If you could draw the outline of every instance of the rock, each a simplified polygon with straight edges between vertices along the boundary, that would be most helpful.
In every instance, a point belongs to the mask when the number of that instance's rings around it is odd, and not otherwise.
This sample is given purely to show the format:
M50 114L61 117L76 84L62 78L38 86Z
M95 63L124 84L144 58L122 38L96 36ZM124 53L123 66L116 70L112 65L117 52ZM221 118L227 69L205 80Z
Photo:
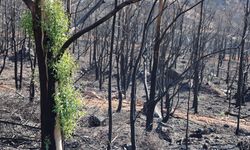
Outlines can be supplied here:
M249 141L241 141L237 144L237 148L238 146L240 150L249 150L250 149L250 145Z
M216 132L216 128L208 128L208 130L211 134L212 133Z
M11 119L15 120L13 121L21 122L23 120L21 116L19 115L21 114L16 114L13 116L11 116Z
M207 150L208 148L209 147L205 144L203 144L202 149Z
M176 144L181 145L182 145L182 139L180 139L176 141Z
M195 132L194 130L194 133L189 135L189 137L198 138L202 138L203 136L202 137L203 131L203 130L199 128L199 130L198 128Z
M106 118L102 117L99 116L99 117L93 115L89 117L88 120L89 127L93 127L104 126L106 125Z
M202 138L204 134L205 135L206 135L216 132L216 129L214 128L208 128L202 129L198 128L196 131L195 130L193 134L190 134L190 137L197 138Z
M159 118L161 116L157 115L159 114L154 112L154 116L155 118Z
M209 140L205 140L205 142L209 144L211 142Z
M172 139L171 138L168 134L164 132L160 132L159 134L159 138L162 139L163 139L168 142L171 143L172 143Z
M182 60L180 61L182 64L186 64L188 62L186 60Z
M244 96L245 102L249 102L250 100L250 90L248 87L247 91L244 92ZM232 98L235 99L237 99L238 95L239 94L235 93ZM243 105L243 104L242 103L242 105Z
M65 147L72 149L73 148L79 148L80 146L79 142L77 141L72 141L74 142L67 143L66 142Z
M189 139L184 138L182 141L182 144L185 145L187 141L188 146L189 145L193 144L192 143L191 139L187 138Z
M186 148L187 150L186 145L182 145L180 148L180 150L186 150Z
M194 131L194 133L203 134L204 134L204 130L199 128L198 129Z
M123 150L132 150L132 145L130 144L124 144L122 147Z
M203 137L201 133L192 133L194 134L190 134L189 137L196 138L202 138Z
M208 107L207 110L212 110L212 107Z
M244 129L240 128L242 129L239 129L239 133L243 135L250 136L250 132L248 130Z
M220 81L213 81L213 84L218 85L220 84Z
M172 143L172 140L170 136L169 135L169 131L163 127L162 128L161 124L158 124L158 128L157 126L156 131L158 134L160 139L163 139L168 142Z
M202 135L203 131L203 130L199 128L194 132L199 133L201 133Z
M229 125L228 124L224 124L223 127L225 128L229 128Z
M216 132L216 130L217 129L213 128L208 127L210 128L205 128L202 132L202 134L208 134L206 135Z
M243 143L241 140L239 143L238 141L237 147L242 147Z
M187 82L183 83L180 85L180 90L183 91L187 91L191 89L193 87Z

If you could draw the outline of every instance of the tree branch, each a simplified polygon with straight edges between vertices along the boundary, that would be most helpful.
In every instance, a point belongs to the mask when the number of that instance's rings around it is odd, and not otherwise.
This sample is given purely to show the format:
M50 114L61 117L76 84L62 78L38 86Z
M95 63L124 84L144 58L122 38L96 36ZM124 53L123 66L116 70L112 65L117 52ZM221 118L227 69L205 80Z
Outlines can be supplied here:
M164 38L167 32L172 25L176 22L179 17L192 9L198 5L205 0L200 0L200 1L196 3L190 7L186 9L181 12L176 16L175 17L172 21L166 28L163 32L159 40L161 42Z
M40 130L40 128L38 127L27 125L19 123L13 122L2 120L0 120L0 123L7 124L15 125L19 126L23 126L24 127L33 129L38 130Z
M167 93L169 89L172 85L176 85L177 84L184 79L184 75L186 75L186 74L193 66L193 65L197 63L203 59L205 59L211 57L213 55L223 52L227 51L231 49L237 49L239 48L241 44L239 44L239 45L235 47L231 47L225 48L221 50L215 51L202 56L196 61L191 65L184 70L180 75L178 79L176 79L170 83L168 87L165 88L168 90L166 90L162 93L157 96L153 102L156 103L158 103ZM174 95L171 97L169 98L172 99Z
M124 2L119 5L114 9L106 15L91 25L81 30L73 35L64 43L57 56L56 55L56 60L59 60L64 53L65 51L73 42L86 33L97 27L112 17L119 11L126 6L140 1L142 0L129 0Z
M75 26L76 27L80 24L84 23L91 14L96 10L104 3L106 2L104 0L100 0L94 7L90 9L88 13L87 13L78 20Z
M37 142L41 142L39 140L31 139L21 138L23 137L17 138L12 138L4 137L0 137L0 141L4 141L2 140L9 141L13 141L11 142L15 141L13 142L22 141L26 141Z
M33 1L31 0L23 0L23 1L30 10L32 13L33 14L35 10L35 5Z

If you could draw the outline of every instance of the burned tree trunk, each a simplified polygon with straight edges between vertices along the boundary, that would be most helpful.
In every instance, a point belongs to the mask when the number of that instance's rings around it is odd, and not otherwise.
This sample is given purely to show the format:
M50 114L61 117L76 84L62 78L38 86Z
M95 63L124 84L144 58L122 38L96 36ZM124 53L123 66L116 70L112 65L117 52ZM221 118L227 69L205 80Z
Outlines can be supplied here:
M146 105L146 130L148 131L152 131L153 125L152 126L153 120L153 115L156 104L155 100L156 88L156 77L158 65L159 58L160 42L160 38L161 22L163 10L163 0L160 0L159 3L159 14L157 18L156 27L155 43L154 47L153 62L153 67L151 73L150 96L149 100Z
M198 101L199 85L200 81L199 79L200 63L199 58L200 54L199 50L200 52L200 41L201 31L203 11L203 0L200 5L201 5L200 8L200 18L199 22L197 35L196 37L194 51L194 61L193 59L194 67L194 75L193 79L194 85L193 93L194 97L193 102L194 113L198 113Z
M113 60L111 59L113 59L112 55L113 57L114 43L115 28L116 16L116 15L113 16L112 25L111 42L110 52L109 57L109 73L108 90L108 108L109 124L109 128L108 139L109 141L107 149L110 150L111 148L112 132L112 92L111 94L112 90L112 66ZM117 6L117 0L115 0L115 9Z
M237 90L237 95L236 106L240 107L239 108L238 111L237 122L236 135L239 135L240 117L241 115L241 106L244 101L243 102L244 97L243 93L244 87L244 59L245 43L246 33L248 29L248 19L250 11L249 10L249 0L247 0L245 12L244 21L244 25L242 37L241 43L240 56L239 73L238 77Z

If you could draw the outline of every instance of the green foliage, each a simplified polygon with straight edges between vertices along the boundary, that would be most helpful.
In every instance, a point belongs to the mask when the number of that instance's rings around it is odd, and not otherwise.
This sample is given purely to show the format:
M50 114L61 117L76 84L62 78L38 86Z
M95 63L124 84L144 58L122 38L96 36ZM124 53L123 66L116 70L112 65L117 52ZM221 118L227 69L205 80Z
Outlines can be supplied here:
M80 110L81 103L80 96L73 86L72 74L73 74L76 68L76 65L73 58L70 53L66 52L59 61L52 64L50 64L55 70L56 74L55 76L58 81L58 85L57 92L55 95L55 100L56 106L54 110L59 115L61 128L65 137L69 138L73 132L76 125L77 120L82 114ZM54 55L56 55L64 42L66 41L67 37L65 33L68 31L68 18L63 9L63 4L58 0L47 0L45 7L45 13L47 18L45 20L43 24L44 28L47 33L49 37L50 47Z
M56 77L61 83L66 82L70 82L71 76L73 72L74 74L74 72L76 68L76 63L74 62L74 58L69 54L71 53L66 52L65 53L62 57L58 62L54 64L55 70L59 73L57 73Z
M79 110L81 105L80 94L76 91L72 85L73 85L73 81L71 75L74 71L76 69L76 65L74 62L73 58L70 54L66 52L62 57L54 66L57 73L56 77L59 82L58 86L57 93L55 96L56 107L55 110L60 117L60 125L62 126L62 130L67 139L68 138L69 138L73 132L76 125L76 120L83 115Z
M33 30L31 29L33 29L32 25L33 27L32 19L32 15L30 11L26 11L22 14L21 21L21 26L25 31L26 32L27 32L30 37L33 37Z
M79 98L78 94L72 86L72 85L68 83L65 85L61 86L58 88L58 92L55 97L56 107L55 106L55 111L59 114L60 120L60 124L62 128L63 133L66 138L70 138L76 126L76 123L80 116L81 117L83 114L79 111L81 104L82 106L81 101Z
M64 11L62 2L59 0L47 0L45 6L45 18L43 24L45 30L49 38L50 45L49 45L55 55L61 47L63 43L67 40L67 36L66 33L68 30L68 25L69 23L68 18Z
M54 109L60 119L61 130L62 130L65 137L69 138L72 134L76 125L78 118L84 114L80 111L80 107L82 106L79 92L75 90L73 86L73 82L72 75L76 69L76 65L73 58L67 51L57 62L53 60L48 60L49 64L47 65L55 70L55 77L58 82L57 90L54 96L55 101L56 105ZM63 43L68 39L66 34L68 30L68 18L64 11L63 6L61 0L46 0L44 9L45 17L42 23L42 26L47 36L48 36L48 40L46 44L47 48L52 51L53 56L57 55ZM32 24L32 17L30 12L25 12L22 17L22 27L31 35L33 35Z

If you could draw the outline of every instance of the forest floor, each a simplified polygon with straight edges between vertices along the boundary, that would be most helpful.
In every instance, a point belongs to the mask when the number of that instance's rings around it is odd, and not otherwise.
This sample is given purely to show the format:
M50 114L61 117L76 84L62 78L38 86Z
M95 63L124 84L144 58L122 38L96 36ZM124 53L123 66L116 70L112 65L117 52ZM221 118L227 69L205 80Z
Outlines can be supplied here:
M212 85L203 85L199 97L199 114L193 114L193 110L190 108L189 121L189 139L188 141L189 149L211 149L226 150L228 149L237 150L241 149L246 150L250 150L250 102L247 102L242 108L242 116L246 116L240 123L240 135L236 136L235 134L237 117L228 115L228 102L225 96L219 92ZM29 83L30 69L27 63L24 70L23 90L19 91L15 91L14 78L13 63L8 63L0 78L0 150L35 149L39 149L40 138L39 125L40 110L39 107L39 92L38 83L36 83L36 96L33 102L29 102ZM77 85L83 87L81 90L83 97L85 115L79 120L76 130L71 139L66 140L65 145L65 149L72 150L97 150L106 149L107 145L108 121L108 114L107 110L108 106L106 86L101 92L98 88L98 81L93 81L93 77L90 73ZM136 136L137 148L140 150L174 150L185 149L185 142L188 94L188 91L182 91L179 96L179 104L170 120L162 127L162 132L159 133L156 129L159 118L155 117L154 122L154 127L153 131L149 133L145 131L145 127L146 117L140 112L143 106L142 97L138 95L137 110L139 114L136 120ZM129 96L123 100L123 107L120 113L115 112L118 104L114 83L113 92L113 126L112 149L123 149L130 144L130 129L129 112L130 108ZM88 121L89 117L94 116L105 118L107 123L97 127L89 127ZM236 114L238 110L232 106L231 113ZM138 90L139 95L143 95L143 90ZM192 96L191 98L190 105L192 104ZM175 97L175 102L178 100Z

